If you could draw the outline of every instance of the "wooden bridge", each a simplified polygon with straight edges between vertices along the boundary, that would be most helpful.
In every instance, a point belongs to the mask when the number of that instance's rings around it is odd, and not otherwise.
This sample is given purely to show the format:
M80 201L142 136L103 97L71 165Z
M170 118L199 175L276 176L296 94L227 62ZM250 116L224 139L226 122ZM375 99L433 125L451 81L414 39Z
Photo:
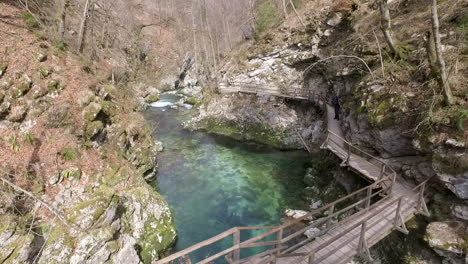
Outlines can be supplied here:
M344 139L342 133L339 122L333 119L333 108L318 96L314 95L312 99L320 105L326 108L328 121L328 135L322 147L331 151L342 160L341 166L346 166L365 177L373 183L338 200L313 211L297 219L278 226L254 227L236 227L228 230L216 236L155 262L155 264L170 263L189 263L190 254L218 242L232 239L232 246L205 258L198 263L273 263L304 263L343 264L349 262L355 255L361 255L371 260L369 248L378 242L394 230L409 234L404 223L418 213L429 215L424 198L424 190L428 180L417 186L412 186L397 176L396 172L388 165L378 158L360 149ZM252 231L264 233L252 237ZM257 249L256 253L252 255L252 249Z

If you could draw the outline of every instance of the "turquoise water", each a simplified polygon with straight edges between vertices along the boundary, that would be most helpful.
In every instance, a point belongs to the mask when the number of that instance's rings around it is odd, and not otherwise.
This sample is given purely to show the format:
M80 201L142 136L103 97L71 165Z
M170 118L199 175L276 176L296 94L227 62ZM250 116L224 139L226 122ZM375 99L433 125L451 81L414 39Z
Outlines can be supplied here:
M164 144L164 151L158 155L158 183L160 193L165 196L174 212L176 225L179 237L174 250L178 251L209 238L235 226L262 226L279 224L284 210L290 208L298 209L304 207L304 202L301 198L305 186L302 180L309 161L308 155L302 151L281 151L251 143L241 142L225 137L184 130L181 123L189 119L193 112L186 110L175 110L167 108L150 108L146 114L147 119L156 126L155 137ZM204 256L216 253L232 245L232 240L228 239L192 255L192 262ZM243 233L242 241L254 234Z

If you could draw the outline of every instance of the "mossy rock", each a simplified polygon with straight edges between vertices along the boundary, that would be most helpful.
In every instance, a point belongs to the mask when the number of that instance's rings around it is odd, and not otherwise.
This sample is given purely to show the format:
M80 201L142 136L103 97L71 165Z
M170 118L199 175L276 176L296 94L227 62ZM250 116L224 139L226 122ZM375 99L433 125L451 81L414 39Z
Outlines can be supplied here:
M113 102L109 101L103 101L101 104L102 112L108 116L111 117L113 117L117 115L119 111L119 108L117 104Z
M22 94L26 94L31 88L33 83L29 76L25 74L23 74L18 85L18 89L20 90Z
M87 140L91 139L98 134L104 129L104 124L100 121L94 121L92 122L88 122L86 125L85 131L84 135Z
M122 223L124 228L123 232L132 234L136 239L138 244L141 248L140 255L144 263L150 263L154 260L160 258L169 252L176 240L176 235L174 221L170 210L167 203L162 196L155 192L150 186L143 182L141 186L130 189L124 193L125 206L127 209L122 218Z
M53 72L53 69L49 67L40 67L38 70L38 72L39 78L44 79L45 79L50 76Z
M66 169L61 172L61 177L69 179L73 179L78 180L80 179L82 174L81 169L76 167L71 167L73 168Z
M55 225L51 227L46 225L41 227L43 233L48 233L48 237L45 243L44 249L38 262L40 264L60 264L69 259L72 254L74 250L75 240L70 234L68 228L63 226L59 224L55 224Z
M149 96L145 99L146 103L150 104L158 101L161 98L157 95L151 95Z
M55 92L58 91L63 90L64 87L61 84L60 80L56 79L55 79L48 81L47 86L47 90L51 92Z
M94 121L102 110L102 106L101 104L96 102L92 102L85 108L83 112L85 120L85 122L90 122Z

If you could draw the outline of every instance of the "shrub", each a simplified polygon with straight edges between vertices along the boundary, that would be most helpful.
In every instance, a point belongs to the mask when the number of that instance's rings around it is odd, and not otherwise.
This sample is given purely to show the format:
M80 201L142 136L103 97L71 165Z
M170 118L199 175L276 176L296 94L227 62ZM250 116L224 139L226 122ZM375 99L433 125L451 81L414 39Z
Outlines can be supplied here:
M26 133L24 137L24 142L30 145L33 145L37 140L37 139L34 135L30 133Z
M256 23L255 39L257 39L258 40L261 35L269 29L276 25L280 22L280 16L272 2L268 1L263 1L258 7L258 15Z
M61 151L62 158L66 161L72 161L77 159L79 155L79 153L77 149L75 148L66 148Z
M33 29L39 28L39 24L38 22L32 14L26 12L22 14L22 18L26 25L28 29L32 30Z
M55 43L55 47L60 51L66 51L68 46L67 43L61 40L57 40Z

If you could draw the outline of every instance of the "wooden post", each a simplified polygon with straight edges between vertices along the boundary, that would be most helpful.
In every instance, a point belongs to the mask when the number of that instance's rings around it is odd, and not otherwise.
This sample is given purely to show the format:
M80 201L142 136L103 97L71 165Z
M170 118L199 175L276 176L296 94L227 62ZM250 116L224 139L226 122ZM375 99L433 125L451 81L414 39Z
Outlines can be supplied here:
M315 252L313 252L309 255L308 260L308 264L314 264L315 262Z
M240 242L240 230L238 230L234 233L233 242L234 246L239 246ZM240 248L238 248L234 250L233 255L233 262L236 263L240 260Z
M407 229L403 219L401 215L401 206L403 198L404 197L400 197L398 201L398 203L395 217L394 224L395 229L405 234L408 234L409 232Z
M327 213L327 217L329 217L329 219L327 219L325 226L327 229L330 225L332 220L331 214L332 216L334 212L335 205L332 205L329 209Z
M368 210L370 206L371 200L372 189L372 185L370 185L367 190L366 207L365 205L366 210Z
M419 193L418 203L418 207L417 209L419 212L420 213L428 217L430 216L430 213L425 202L424 197L425 187L426 183L423 183L421 187L421 189Z
M385 173L385 170L386 166L384 163L383 165L380 172L379 180L381 180L383 177Z
M276 247L278 251L276 252L276 256L279 256L281 254L280 249L282 245L283 233L283 229L280 229L277 234L277 242ZM275 259L276 261L276 258Z
M346 165L349 165L350 158L351 152L350 151L351 147L349 146L348 145L347 154Z
M372 257L371 257L368 245L366 240L365 235L367 228L367 221L366 221L362 224L361 229L360 238L358 246L358 254L365 254L368 260L371 261L372 261Z

